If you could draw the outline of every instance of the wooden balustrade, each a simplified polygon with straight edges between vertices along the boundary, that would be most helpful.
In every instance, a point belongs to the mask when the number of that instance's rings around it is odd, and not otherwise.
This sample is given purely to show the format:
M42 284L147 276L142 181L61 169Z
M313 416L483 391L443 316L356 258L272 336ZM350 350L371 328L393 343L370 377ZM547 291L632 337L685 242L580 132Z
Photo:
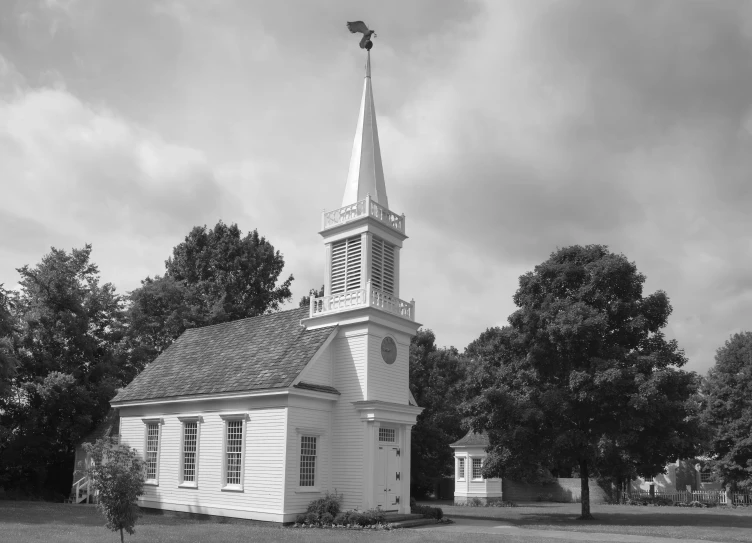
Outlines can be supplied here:
M369 215L399 232L405 233L405 216L394 213L371 199L370 195L367 195L365 199L332 211L323 212L322 217L322 229L324 230Z
M387 312L398 315L410 320L415 320L415 301L406 302L393 295L371 286L370 281L365 289L357 289L337 294L316 298L310 298L310 317L324 314L337 312L354 308L372 306Z

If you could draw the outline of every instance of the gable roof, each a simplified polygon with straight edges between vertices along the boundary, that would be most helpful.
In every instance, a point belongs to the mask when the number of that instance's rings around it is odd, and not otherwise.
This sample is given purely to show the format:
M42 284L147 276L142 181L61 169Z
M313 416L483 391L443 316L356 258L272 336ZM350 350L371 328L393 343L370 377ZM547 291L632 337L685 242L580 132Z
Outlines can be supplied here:
M451 444L450 443L450 447L487 447L489 443L487 435L484 433L478 434L470 430L465 436L456 442Z
M332 333L336 326L307 330L299 321L309 315L308 307L291 310L215 325L187 330L111 401L118 402L235 392L288 387Z

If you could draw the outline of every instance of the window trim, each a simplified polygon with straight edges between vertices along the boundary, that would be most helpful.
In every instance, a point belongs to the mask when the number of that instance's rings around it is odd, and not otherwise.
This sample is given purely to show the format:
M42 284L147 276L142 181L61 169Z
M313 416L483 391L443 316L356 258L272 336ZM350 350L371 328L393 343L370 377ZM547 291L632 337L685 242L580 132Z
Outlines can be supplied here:
M179 416L177 417L181 424L180 451L178 478L178 488L198 488L200 448L200 437L203 418L197 414L192 416ZM194 481L184 481L185 439L185 423L196 422L196 447L195 456Z
M222 460L221 481L220 480L221 491L238 492L244 492L244 479L246 456L246 441L247 425L249 418L248 413L225 413L219 415L223 422L223 434L221 456ZM227 484L227 441L228 421L242 421L241 440L240 484Z
M390 445L399 446L400 441L400 437L398 428L393 427L384 425L379 425L377 432L377 440L379 444L385 444ZM386 430L390 430L394 432L394 439L391 441L383 441L381 438L381 429Z
M466 481L466 457L462 456L457 456L457 481ZM461 471L460 469L461 466Z
M144 484L150 486L159 486L159 482L161 458L162 432L162 427L164 423L164 419L160 417L146 417L141 419L144 424L144 441L143 454L145 462L148 462L148 429L150 424L157 424L157 442L156 461L155 478L151 479L146 478L148 475L148 464L146 467L145 480Z
M482 475L482 470L484 457L471 457L470 467L471 471L470 475L471 481L483 481L485 480ZM480 463L481 474L479 478L475 478L474 473L474 464L477 459Z
M713 478L713 474L712 470L706 469L702 469L700 470L699 471L699 478L700 484L704 484L711 483L715 482ZM707 480L703 480L703 475L707 476Z
M297 445L297 460L296 464L297 468L296 473L297 480L295 493L307 494L308 493L321 493L320 469L322 456L321 453L323 439L327 433L322 429L297 427L296 430L297 437L296 441ZM314 470L314 486L300 486L300 475L302 455L302 441L303 437L312 437L316 438L316 464Z

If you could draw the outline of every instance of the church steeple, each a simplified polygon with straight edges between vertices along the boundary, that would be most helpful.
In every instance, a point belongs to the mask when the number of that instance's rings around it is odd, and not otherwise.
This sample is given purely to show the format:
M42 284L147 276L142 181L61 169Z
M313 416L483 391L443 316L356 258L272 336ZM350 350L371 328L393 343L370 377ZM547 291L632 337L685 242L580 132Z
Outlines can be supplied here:
M363 91L345 191L342 206L352 204L364 199L369 193L373 201L388 209L388 202L385 185L379 142L371 79L370 50L367 56Z

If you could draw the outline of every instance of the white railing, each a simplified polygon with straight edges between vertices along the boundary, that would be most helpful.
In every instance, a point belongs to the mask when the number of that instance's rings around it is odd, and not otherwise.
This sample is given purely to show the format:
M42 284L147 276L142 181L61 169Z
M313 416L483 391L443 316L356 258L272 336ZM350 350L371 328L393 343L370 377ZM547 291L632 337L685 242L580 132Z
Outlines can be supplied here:
M705 503L710 503L727 504L730 498L732 504L752 504L752 494L737 492L729 493L729 497L724 490L705 490L703 491L678 491L674 492L656 491L651 495L649 491L632 491L625 493L625 496L635 500L648 499L652 497L669 499L674 502L688 503L694 501Z
M88 502L90 494L90 481L88 477L84 476L73 484L74 492L74 503Z
M357 289L338 294L310 299L310 317L361 307L371 306L413 321L415 320L415 300L408 302L401 299L380 289L372 287L370 281L365 289Z
M372 216L381 222L389 226L398 232L405 233L405 216L392 212L371 199L370 195L367 195L365 199L332 211L322 213L322 230L334 227L368 215Z

